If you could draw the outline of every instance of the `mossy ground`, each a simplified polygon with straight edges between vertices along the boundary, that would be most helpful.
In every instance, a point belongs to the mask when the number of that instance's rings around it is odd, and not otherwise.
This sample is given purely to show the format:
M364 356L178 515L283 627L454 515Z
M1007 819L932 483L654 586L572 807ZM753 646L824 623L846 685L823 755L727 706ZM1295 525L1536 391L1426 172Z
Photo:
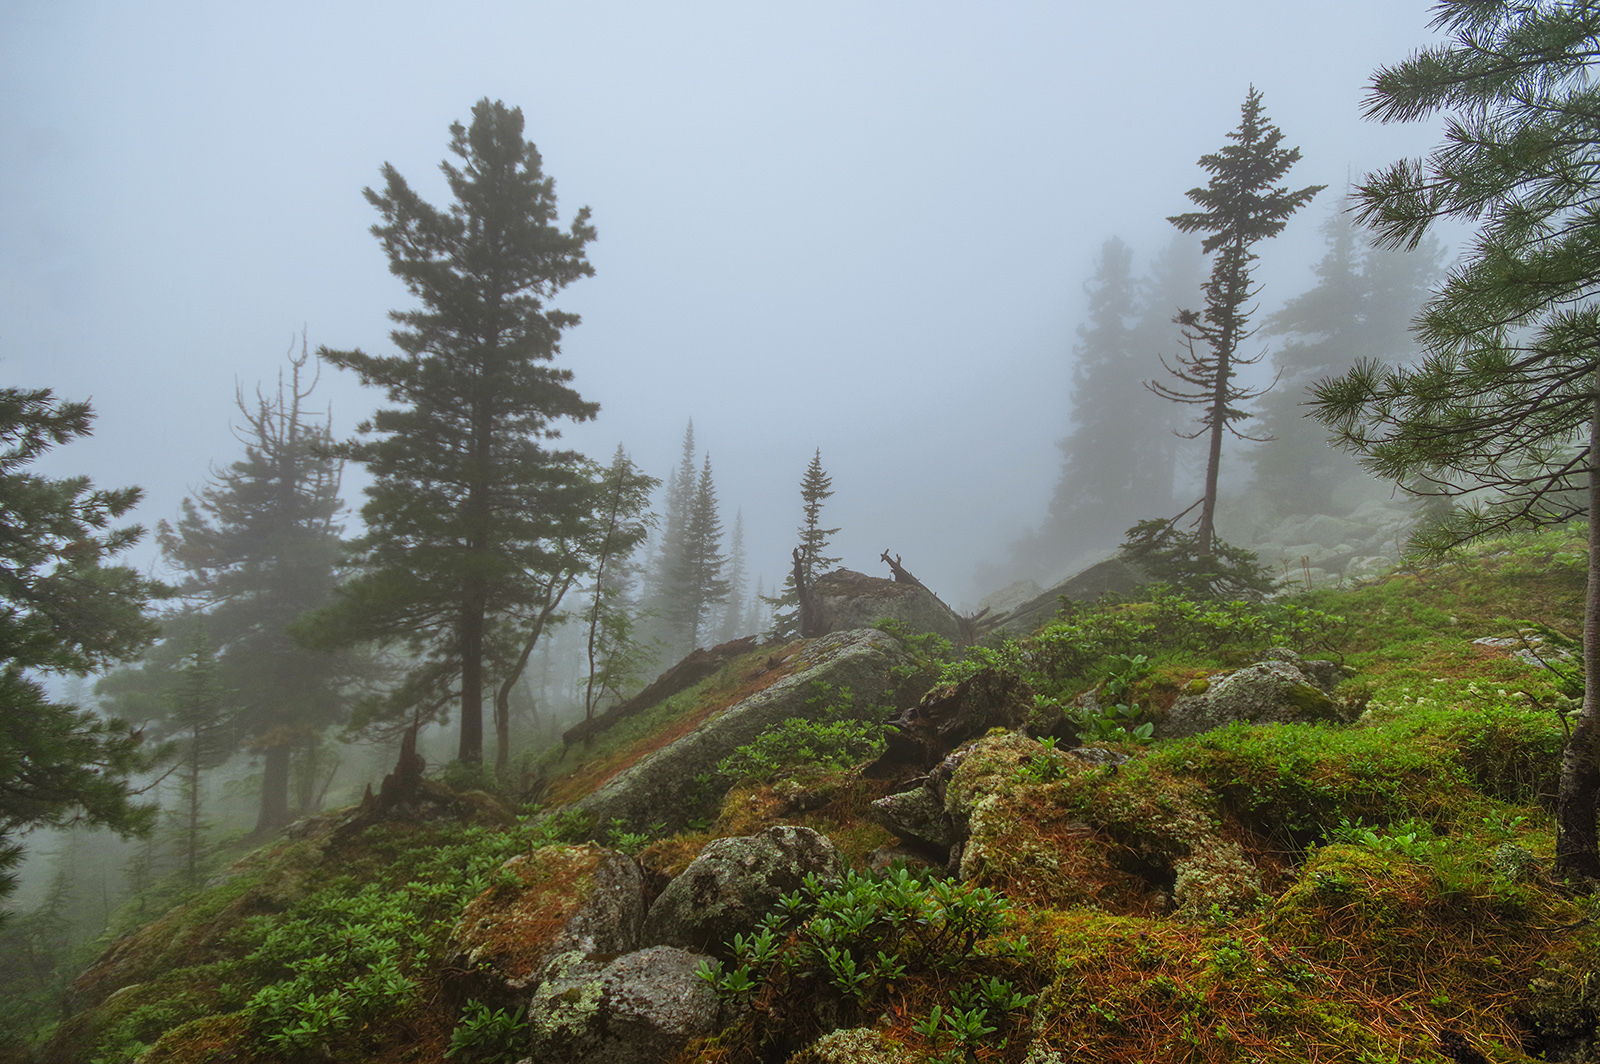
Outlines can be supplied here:
M1583 1045L1600 1013L1600 940L1594 904L1550 878L1556 769L1564 738L1560 678L1474 640L1537 625L1578 633L1584 570L1581 529L1486 543L1458 559L1353 589L1316 591L1293 602L1343 618L1325 638L1356 674L1337 694L1364 713L1354 726L1274 725L1230 728L1144 747L1123 746L1124 765L1043 772L1029 753L999 759L972 799L989 847L972 878L1010 896L1012 922L962 967L898 981L856 1022L861 1045L900 1061L952 1059L952 1045L919 1031L932 1009L977 977L1000 974L1037 999L971 1052L976 1061L1171 1062L1444 1062L1458 1038L1496 1064L1526 1061L1543 1045ZM330 883L380 883L397 892L445 882L473 861L487 869L541 841L522 828L436 824L377 828L335 847L314 839L258 851L237 873L123 942L85 977L86 1001L99 1003L64 1028L56 1060L272 1062L239 1009L262 976L246 964L247 929L287 920ZM802 774L731 790L715 823L650 845L640 858L657 882L679 872L708 840L785 822L807 824L836 840L856 867L891 838L864 815L882 787L845 774ZM551 796L577 796L765 682L769 648L553 764ZM394 1028L336 1060L439 1060L456 1017L441 972L430 967ZM1208 648L1204 638L1181 639L1158 651L1136 697L1161 700L1248 658L1248 638ZM1099 683L1096 652L1077 655L1045 636L1034 648L992 655L1002 666L1071 660L1049 691L1061 698ZM1121 654L1117 640L1160 611L1135 602L1088 621ZM681 1058L714 1063L763 1059L732 1029ZM434 917L440 941L475 892L461 885Z

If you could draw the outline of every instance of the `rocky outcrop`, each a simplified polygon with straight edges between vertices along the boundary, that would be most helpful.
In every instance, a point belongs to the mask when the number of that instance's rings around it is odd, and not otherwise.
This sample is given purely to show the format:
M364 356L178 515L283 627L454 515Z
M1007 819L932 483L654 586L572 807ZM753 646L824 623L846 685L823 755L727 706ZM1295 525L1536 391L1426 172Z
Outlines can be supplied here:
M1063 599L1076 602L1091 602L1107 594L1128 595L1150 581L1149 577L1139 568L1114 557L1090 566L1017 607L1008 615L999 619L998 632L1013 636L1030 634L1053 619L1060 610Z
M819 628L826 633L871 627L881 621L892 620L915 632L931 632L955 642L961 639L960 625L956 616L934 595L919 585L869 576L846 569L839 569L819 577L811 590Z
M755 649L759 643L755 635L706 648L695 649L637 694L593 717L580 722L563 733L563 744L567 746L580 742L587 742L611 727L650 708L721 670L737 657Z
M937 688L891 721L884 754L862 770L864 777L878 779L905 779L925 773L961 744L996 728L1016 729L1024 724L1033 705L1033 693L1026 683L1008 673L988 667L953 686Z
M476 996L512 1000L544 980L553 967L571 967L638 949L645 915L645 891L642 873L632 857L592 844L580 846L547 846L513 858L502 866L502 882L486 890L467 905L451 934L452 967L472 972L468 979Z
M1269 651L1262 661L1197 685L1203 688L1180 696L1164 714L1152 714L1158 739L1194 735L1230 723L1348 723L1345 709L1330 696L1333 688L1345 675L1338 663L1323 661L1305 661L1292 651L1280 648Z
M692 730L644 756L568 808L604 826L620 819L627 830L643 830L659 824L669 831L682 829L696 819L713 815L719 792L706 783L720 761L740 746L747 745L769 729L788 719L817 717L826 707L817 700L818 691L850 689L853 712L862 719L882 719L882 702L893 699L897 682L892 670L913 664L908 653L894 636L871 628L831 634L809 642L800 651L803 660L787 675L758 692L710 715Z
M807 876L814 875L823 885L837 885L846 869L840 853L827 838L808 828L780 824L754 836L724 838L712 841L682 874L675 878L651 906L644 927L644 941L692 949L704 953L728 957L727 944L734 934L753 932L782 896L800 889Z
M552 972L529 999L530 1059L533 1064L654 1064L675 1058L694 1039L714 1032L720 1007L714 991L695 973L705 958L695 953L658 945L630 953L603 964L573 960Z

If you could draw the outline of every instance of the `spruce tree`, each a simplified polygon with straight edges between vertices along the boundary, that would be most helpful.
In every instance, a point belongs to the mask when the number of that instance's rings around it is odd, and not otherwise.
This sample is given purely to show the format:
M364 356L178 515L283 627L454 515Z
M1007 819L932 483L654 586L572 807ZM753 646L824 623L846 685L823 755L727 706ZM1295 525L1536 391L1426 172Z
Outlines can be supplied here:
M307 809L291 807L291 758L298 756L306 776L324 730L344 719L346 685L373 673L370 664L350 655L307 650L289 634L289 626L308 612L329 604L337 581L343 547L339 522L341 463L333 454L327 418L312 415L306 407L317 382L305 376L309 360L302 341L302 353L290 356L287 378L280 373L276 390L235 399L243 422L235 431L245 446L244 458L213 474L213 483L185 502L183 516L175 525L161 524L157 534L167 560L184 574L179 593L206 610L206 628L218 646L219 682L234 692L237 734L264 762L256 831L270 831ZM115 692L119 682L111 679L101 690ZM150 666L160 672L164 663L155 659Z
M726 576L727 594L717 640L724 642L749 634L755 630L744 628L746 598L745 593L747 578L747 560L744 543L744 523L741 509L737 510L729 539Z
M1600 39L1600 9L1591 4L1441 0L1434 22L1449 38L1373 75L1367 116L1386 122L1449 117L1444 142L1424 159L1403 160L1369 177L1358 187L1359 219L1374 227L1385 246L1415 249L1441 221L1465 221L1479 227L1467 256L1417 315L1415 333L1425 355L1418 366L1385 368L1368 361L1316 387L1315 414L1378 475L1414 492L1438 494L1461 505L1441 523L1414 540L1414 548L1429 553L1499 530L1589 516L1589 550L1583 654L1587 685L1562 758L1557 809L1556 874L1600 882L1596 815L1600 792L1600 561L1600 222L1592 208L1600 189L1600 94L1592 76Z
M660 481L641 472L620 445L604 475L598 533L586 617L584 707L586 719L592 718L599 701L608 696L620 697L620 690L634 679L644 654L634 638L634 619L630 594L635 572L630 557L644 541L655 519L647 512L651 493Z
M783 592L769 601L774 610L773 635L782 638L805 634L801 630L799 590L795 581L795 567L809 588L820 575L842 559L824 555L831 539L840 529L821 527L820 515L824 502L833 495L830 476L825 472L817 449L801 480L802 521L798 529L798 543L795 554L795 563L786 579Z
M424 202L392 166L384 165L384 191L365 190L384 222L374 228L396 273L421 307L392 313L398 356L322 350L321 357L384 390L393 407L379 411L343 453L365 465L373 479L362 512L368 533L358 544L359 575L339 590L339 600L304 631L313 642L336 646L369 641L406 650L419 662L384 704L368 708L427 720L453 702L459 706L459 759L482 761L484 694L524 640L522 629L552 585L548 542L593 502L580 455L546 448L562 420L590 420L599 408L571 388L572 373L552 365L563 332L579 323L577 316L546 305L565 286L593 272L584 248L595 237L586 207L565 227L558 225L555 191L533 143L524 140L522 111L485 99L474 106L471 126L452 125L450 150L460 162L441 166L454 201L443 210Z
M1168 218L1181 233L1205 233L1201 250L1214 256L1210 278L1204 286L1205 311L1181 310L1173 321L1181 327L1185 349L1166 367L1179 384L1175 387L1154 381L1150 386L1157 394L1177 402L1202 406L1200 426L1190 437L1207 436L1208 446L1205 484L1195 541L1200 564L1208 565L1215 547L1215 516L1224 433L1242 436L1232 425L1250 415L1240 405L1262 393L1238 385L1238 368L1259 361L1262 355L1245 355L1240 348L1254 333L1249 324L1259 287L1252 281L1253 245L1282 231L1289 217L1326 186L1310 186L1293 192L1279 182L1300 156L1298 149L1281 148L1282 132L1267 120L1261 109L1261 95L1252 85L1241 110L1241 124L1227 136L1233 143L1200 158L1199 166L1212 176L1207 186L1192 189L1186 194L1201 210Z
M1156 360L1155 351L1141 347L1135 327L1140 307L1130 248L1116 237L1101 246L1094 275L1085 287L1088 298L1088 320L1079 328L1073 352L1072 431L1059 442L1065 458L1045 528L1052 561L1065 561L1068 555L1087 549L1102 549L1116 543L1122 531L1141 514L1170 504L1172 453L1166 406L1142 384Z
M728 585L723 573L726 558L721 549L722 531L710 458L706 455L687 508L681 550L670 561L668 576L671 596L664 605L664 616L673 640L673 650L680 656L697 648L717 608L727 599Z
M1431 238L1414 254L1372 246L1354 223L1347 201L1323 223L1327 251L1314 270L1317 282L1266 320L1261 335L1287 338L1272 356L1278 385L1258 404L1259 433L1268 440L1251 451L1252 487L1283 513L1335 513L1334 491L1355 479L1371 481L1353 457L1329 444L1326 430L1309 416L1310 389L1317 381L1344 373L1358 361L1403 364L1415 358L1415 346L1410 334L1411 319L1440 273L1440 248Z
M125 835L147 831L154 811L137 803L129 777L147 765L138 732L119 720L109 720L47 696L41 677L84 676L137 655L158 630L145 607L161 587L129 567L104 564L133 545L143 533L137 526L111 527L140 500L140 489L95 490L85 476L51 480L27 468L50 448L89 434L93 416L87 403L62 403L46 390L0 389L0 899L10 892L15 882L8 870L22 857L18 834L42 826L101 825Z

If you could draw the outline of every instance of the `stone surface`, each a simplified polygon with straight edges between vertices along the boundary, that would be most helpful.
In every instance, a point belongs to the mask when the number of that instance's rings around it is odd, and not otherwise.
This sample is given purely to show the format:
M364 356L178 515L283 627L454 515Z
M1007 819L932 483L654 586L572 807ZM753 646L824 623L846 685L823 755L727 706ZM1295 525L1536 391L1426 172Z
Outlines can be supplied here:
M1321 666L1333 663L1303 663L1289 651L1275 651L1277 658L1260 662L1212 680L1204 692L1180 696L1163 715L1153 716L1157 738L1170 738L1198 734L1233 722L1264 723L1345 723L1344 711L1319 681L1331 678L1331 673Z
M539 983L559 957L566 966L587 959L637 950L645 914L645 891L642 873L632 857L592 844L580 846L548 846L511 859L503 867L507 881L488 888L466 906L450 936L451 967L471 970L470 982L482 993L513 996Z
M720 1007L714 991L695 974L705 957L675 948L656 946L626 954L605 964L571 958L534 991L529 1002L530 1058L533 1064L658 1064L679 1054L691 1040L714 1032Z
M626 830L641 831L659 823L668 831L681 830L697 818L714 816L720 795L696 779L714 771L719 761L786 719L814 719L825 708L814 704L817 684L850 689L856 714L862 719L882 720L881 701L891 698L895 689L894 667L912 665L911 657L895 637L875 629L860 629L832 634L808 642L801 648L802 662L794 671L762 690L708 717L685 735L648 754L569 807L573 811L590 815L594 824L607 825L620 818Z
M905 791L888 795L872 802L868 814L873 820L902 839L946 852L960 840L960 835L945 812L943 798L925 783Z
M960 638L958 619L933 595L920 586L866 575L846 569L839 569L819 577L812 588L819 623L823 632L838 632L871 627L883 620L893 620L916 632L930 632L954 641Z
M826 884L841 882L846 865L830 840L808 828L780 824L756 835L713 840L652 904L644 924L644 942L675 946L724 957L731 956L726 945L734 934L752 932L783 895L798 890L807 875L813 874Z

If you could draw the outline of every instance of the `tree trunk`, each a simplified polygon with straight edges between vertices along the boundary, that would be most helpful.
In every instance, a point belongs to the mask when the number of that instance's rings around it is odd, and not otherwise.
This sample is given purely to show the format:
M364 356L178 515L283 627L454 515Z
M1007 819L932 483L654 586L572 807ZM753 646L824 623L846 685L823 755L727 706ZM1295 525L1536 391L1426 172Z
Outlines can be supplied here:
M291 746L285 743L266 748L257 824L255 828L255 834L265 834L273 831L289 822L289 795Z
M461 690L458 759L463 762L481 763L483 755L483 720L482 707L483 685L483 634L485 619L481 600L469 593L469 599L460 622Z
M1588 568L1585 601L1584 647L1585 685L1582 705L1563 755L1557 809L1556 873L1600 881L1600 847L1597 843L1597 804L1600 800L1600 702L1597 698L1597 688L1600 684L1600 371L1597 375L1589 443Z

